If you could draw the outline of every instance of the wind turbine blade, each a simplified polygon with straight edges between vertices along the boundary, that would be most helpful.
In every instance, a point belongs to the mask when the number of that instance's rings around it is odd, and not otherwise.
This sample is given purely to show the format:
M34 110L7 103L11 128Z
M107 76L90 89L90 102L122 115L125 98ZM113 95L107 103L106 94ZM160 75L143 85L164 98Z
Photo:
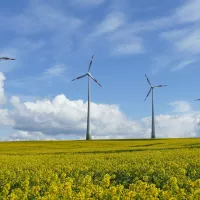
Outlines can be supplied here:
M14 58L2 57L0 57L0 60L16 60Z
M72 80L72 81L85 77L87 74L80 76Z
M146 96L145 100L144 100L145 102L150 93L152 89L151 87L147 95Z
M88 70L89 73L91 67L94 55L93 55L90 62Z
M195 101L199 101L200 99L196 99Z
M156 85L158 86L153 86L156 87L166 87L168 85Z
M101 87L102 87L100 83L90 74L89 76Z
M152 86L149 79L148 78L146 74L145 75L145 76L150 86L152 87Z

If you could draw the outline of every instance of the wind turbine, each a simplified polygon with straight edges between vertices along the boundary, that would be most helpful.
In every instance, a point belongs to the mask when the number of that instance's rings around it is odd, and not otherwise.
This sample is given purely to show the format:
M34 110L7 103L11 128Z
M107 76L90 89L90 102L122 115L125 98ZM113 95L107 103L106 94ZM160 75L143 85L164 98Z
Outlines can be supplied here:
M3 60L16 60L14 58L4 57L0 57L0 61Z
M147 80L148 84L149 82L150 88L150 89L146 96L145 100L143 101L147 101L146 100L149 95L151 91L152 93L152 129L151 138L155 138L155 128L154 113L154 95L153 94L154 88L159 87L164 87L168 85L159 85L153 86L150 81L146 75L145 73L145 76Z
M87 73L72 80L72 81L83 78L83 77L88 76L88 106L87 121L87 127L86 136L86 140L92 140L90 126L90 78L91 78L101 87L102 87L95 78L91 75L90 71L94 55L93 55L89 65L88 71Z

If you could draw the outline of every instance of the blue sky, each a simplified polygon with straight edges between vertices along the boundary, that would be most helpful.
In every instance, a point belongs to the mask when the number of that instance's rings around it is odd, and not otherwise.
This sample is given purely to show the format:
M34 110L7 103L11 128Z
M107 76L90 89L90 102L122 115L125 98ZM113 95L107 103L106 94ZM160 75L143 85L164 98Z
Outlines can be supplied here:
M36 1L24 1L20 0L16 2L1 1L0 13L1 19L0 56L16 57L16 61L1 61L0 66L0 71L6 79L2 81L2 94L6 100L2 101L0 118L1 138L15 139L25 137L29 139L34 138L39 134L44 138L55 138L59 137L69 138L84 137L87 94L87 82L86 78L71 83L72 79L86 72L92 55L95 55L91 71L92 75L103 85L101 89L92 81L92 94L91 98L94 104L92 120L94 136L98 138L121 137L149 137L150 123L146 121L151 115L151 97L143 102L149 87L144 75L146 74L153 84L168 84L167 88L156 88L155 93L155 109L158 125L158 137L172 137L199 136L198 127L193 123L199 115L199 103L193 100L200 97L198 90L199 77L200 29L200 4L199 0L169 1L161 1L157 0L149 1L142 0L138 1L102 0ZM53 125L47 128L46 118ZM52 106L50 115L45 109L50 109L47 104ZM109 120L105 122L101 119L106 115ZM180 129L182 123L186 124L187 128ZM114 124L123 123L123 129ZM169 130L177 130L173 133L167 134ZM65 103L54 103L58 100ZM82 100L83 105L76 101ZM72 106L76 104L76 109Z

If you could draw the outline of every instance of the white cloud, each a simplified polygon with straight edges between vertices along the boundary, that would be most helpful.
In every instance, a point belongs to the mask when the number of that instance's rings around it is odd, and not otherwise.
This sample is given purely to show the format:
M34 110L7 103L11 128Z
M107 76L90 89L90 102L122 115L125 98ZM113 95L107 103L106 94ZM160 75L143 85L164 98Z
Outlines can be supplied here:
M4 82L6 78L5 78L4 74L0 72L0 104L4 104L6 101L6 99L4 93Z
M66 70L66 68L64 64L58 64L52 67L47 69L44 73L45 75L50 76L59 76L63 74Z
M16 60L12 62L3 62L6 64L0 66L0 71L7 72L14 70L20 67L33 67L33 59L35 64L34 68L37 68L38 65L44 65L44 63L51 62L50 60L55 60L53 61L61 60L61 57L71 50L77 42L79 45L79 35L83 36L80 30L84 23L84 20L78 17L74 16L74 13L68 12L68 10L56 7L52 5L52 2L45 3L40 1L28 1L25 7L22 7L20 13L14 12L8 15L6 12L2 14L1 18L2 20L0 27L6 34L10 35L14 34L16 38L10 37L1 46L0 52L0 56L8 56L16 58ZM48 63L46 66L50 65Z
M16 131L16 132L9 135L9 138L12 140L29 140L36 139L40 139L41 135L42 136L44 135L40 132L32 132L30 133L26 131Z
M1 125L12 125L17 130L10 134L8 138L10 140L50 140L61 139L59 135L77 136L82 139L85 139L86 121L86 105L81 101L69 101L61 95L56 97L52 102L47 100L34 103L31 102L23 104L16 98L12 98L12 102L14 106L14 110L8 116L14 120L15 120L15 125L12 123L1 123ZM114 105L98 105L93 103L92 127L92 135L94 139L125 138L149 138L151 133L151 117L146 117L137 122L127 119L127 117L121 113L118 107ZM188 114L171 115L164 115L156 116L156 137L160 138L177 137L198 137L200 133L197 124L199 122L200 116L192 113ZM181 112L190 109L181 107ZM72 126L68 125L72 122Z
M170 104L173 108L173 112L182 112L180 113L184 112L188 112L192 110L191 105L189 102L185 101L174 101L176 102L171 102Z
M174 10L170 16L162 16L158 18L147 20L140 21L136 21L132 23L128 23L126 19L125 14L121 12L114 12L109 14L104 20L104 21L99 24L96 29L91 36L95 36L100 35L107 33L108 36L106 38L110 43L111 41L111 48L113 52L120 54L120 53L125 54L132 54L129 52L138 53L144 53L145 51L144 45L141 44L143 43L132 45L132 39L136 37L142 41L142 38L138 36L140 34L144 32L160 30L164 29L172 28L178 25L182 25L186 21L180 21L179 17L180 17L182 12L189 13L195 6L191 6L190 10L185 8L190 4L189 3L182 5L179 9ZM186 50L191 51L191 49L198 54L200 45L194 45L195 42L198 42L198 37L192 35L193 39L187 38L185 41L177 42L176 48L180 51ZM176 34L176 38L180 39L179 36L185 29L180 31L172 34ZM194 0L191 4L195 4ZM114 45L112 43L116 43Z
M48 100L21 103L18 98L14 97L12 99L12 105L15 107L10 116L16 121L14 128L18 130L22 130L30 133L41 132L46 136L56 137L61 134L71 136L69 135L77 136L83 139L85 138L87 109L87 102L85 103L81 100L71 101L63 95L57 95L52 101ZM114 105L96 104L91 102L91 120L92 136L97 139L104 138L149 138L151 133L151 117L147 117L137 121L128 119L120 110L118 106ZM173 111L179 113L176 115L162 115L156 116L156 136L160 138L166 137L190 137L199 136L199 132L197 122L200 118L200 116L193 112L189 103L182 101L170 103L173 107Z
M0 109L0 125L7 126L14 126L15 122L10 116L10 114L8 110L6 109Z
M179 72L179 71L189 67L191 67L199 61L198 57L191 55L186 54L176 53L172 51L172 52L167 53L156 56L152 59L152 73L156 74L157 73L162 69L167 68L174 72Z
M169 41L173 46L176 51L182 53L198 54L200 51L200 35L199 37L200 32L200 28L195 26L187 28L180 29L182 28L176 29L161 33L161 37Z
M178 8L176 10L175 14L179 21L183 23L188 22L195 22L200 20L200 11L199 13L200 7L200 1L198 0L187 0L185 4L184 4Z
M186 137L195 137L199 136L199 132L198 127L194 122L195 116L193 115L188 115L185 114L181 115L164 115L156 116L157 124L158 124L156 132L156 136L159 137L173 138Z
M144 32L155 31L159 30L159 31L168 29L183 25L187 22L195 22L199 20L200 16L198 10L200 4L198 0L194 0L190 1L186 1L186 3L182 5L177 9L172 12L170 16L162 16L158 18L148 20L138 21L133 22L132 24L125 22L122 29L118 29L109 36L110 41L115 41L119 46L120 44L118 41L122 38L130 38L135 37ZM176 50L181 53L190 53L197 54L200 52L199 43L199 30L195 29L191 31L191 27L185 27L187 28L182 28L175 30L171 30L166 33L161 34L163 39L171 40ZM125 41L119 51L122 49L122 52L129 54L130 51L127 49L131 49L134 47L130 44L130 48L126 47ZM144 52L144 46L138 49L138 53ZM131 39L127 42L130 43ZM184 64L179 64L182 65Z
M176 28L177 29L172 29L169 31L162 32L160 35L161 38L171 41L171 40L175 41L183 37L187 36L187 34L191 32L191 29L187 28L178 29Z
M98 25L97 25L96 29L92 35L96 36L101 35L107 33L113 32L114 31L123 25L124 25L125 21L125 17L123 13L119 12L111 12L113 13L109 13L103 21Z
M113 48L113 54L117 55L121 54L120 55L126 54L124 55L139 54L144 53L145 51L142 43L141 40L136 41L135 39L135 42L129 43L124 43L120 44Z
M161 69L163 69L167 67L170 67L170 64L175 60L177 59L173 57L175 56L171 55L163 54L164 55L160 55L153 57L152 62L153 62L152 66L153 64L152 69L152 73L154 74L158 73Z
M187 67L196 62L196 59L191 60L193 59L189 60L183 60L179 62L181 63L177 64L178 65L173 68L172 67L172 71L177 71Z
M166 16L161 16L157 18L149 20L143 21L138 21L133 23L132 26L132 31L135 32L152 31L160 29L165 29L170 28L187 23L192 23L196 22L200 20L200 15L199 11L200 7L200 3L199 0L186 0L182 5L173 11L170 15Z
M21 102L19 97L13 96L10 100L13 109L0 109L0 126L12 126L14 130L8 137L7 140L35 140L39 139L44 140L49 140L66 138L68 136L73 138L77 137L81 138L85 138L87 111L87 102L83 102L82 100L76 100L72 101L66 98L65 95L58 95L52 100L45 99L34 102ZM99 104L91 102L91 122L92 136L97 139L98 138L149 138L151 130L151 117L147 117L137 121L128 119L127 116L122 113L117 105ZM178 112L178 115L164 115L156 116L156 129L157 137L181 137L198 136L199 132L197 128L197 124L200 119L200 115L192 110L191 105L187 102L183 101L171 102L174 112Z
M38 75L34 76L27 76L23 78L10 80L6 83L10 86L14 88L21 88L19 89L26 88L30 88L30 90L36 91L35 84L36 83L43 86L43 87L47 87L52 86L53 82L55 83L57 81L61 81L63 82L68 81L68 76L66 72L67 70L65 69L67 69L66 65L62 64L56 64L52 67L48 68L45 69L44 72ZM38 91L42 89L40 88L39 88Z
M193 31L191 33L184 37L179 39L175 44L175 46L179 51L184 52L195 54L199 54L200 52L200 30L199 28L197 29L193 29Z
M12 125L10 126L14 125L14 121L10 118L9 113L10 112L6 109L0 109L0 125L5 125L5 126L9 125L7 126ZM0 74L0 105L5 104L6 102L6 98L4 92L4 82L6 78L5 77L3 73L1 71Z
M125 16L125 14L119 11L114 11L110 13L109 13L101 23L97 25L95 29L92 33L87 39L87 41L89 40L95 42L97 36L100 37L104 38L104 39L109 46L110 52L113 55L125 55L140 54L145 52L145 47L144 49L143 41L141 37L135 35L135 34L129 26L129 24Z
M20 34L27 35L31 35L44 32L50 31L59 32L67 29L68 32L72 32L77 28L81 26L82 22L82 20L78 19L78 18L66 15L65 13L60 10L58 10L54 7L49 4L44 4L38 1L32 1L30 5L26 7L22 13L14 16L3 16L2 19L5 22L0 25L0 26L6 29L15 31L16 32Z
M114 22L110 23L109 17L104 20L96 31L100 34L107 33L107 39L111 46L110 48L112 53L119 55L121 52L121 55L138 53L142 53L146 52L143 43L136 43L134 46L133 38L138 38L141 42L143 39L141 36L142 33L153 31L159 31L181 26L185 24L188 20L183 20L185 16L190 16L188 22L196 22L199 17L199 13L197 8L199 7L199 2L195 0L191 0L193 1L188 1L172 12L171 11L171 15L165 16L161 16L157 18L148 20L136 21L130 24L124 16L121 21L121 18L117 17L114 18ZM185 57L184 63L182 62L183 56L181 57L181 53L188 53L197 54L200 52L199 43L199 31L191 31L191 27L182 27L179 29L171 30L162 34L162 38L166 39L171 41L178 54L180 54L178 58L170 59L169 64L172 65L172 63L179 66L174 68L175 70L182 69L192 63L193 58ZM158 71L158 68L155 70ZM192 15L189 13L193 13Z
M55 140L55 138L51 136L46 136L41 132L36 132L20 131L15 131L15 132L10 134L8 138L4 140L13 141L25 141L30 140L28 141L33 140Z
M14 97L10 100L14 108L11 115L16 123L14 127L15 129L34 132L40 131L47 135L58 135L62 134L69 135L81 135L85 133L86 126L87 106L87 102L85 103L81 100L71 101L63 95L57 95L52 101L46 100L41 101L20 103L18 98ZM107 105L91 103L91 123L92 133L97 136L100 135L105 135L109 134L113 135L118 136L126 132L126 134L131 135L134 137L138 137L142 130L138 123L127 119L120 111L118 107L114 105Z
M193 27L185 28L178 28L163 32L160 35L161 38L169 42L172 46L170 52L165 52L165 54L158 56L157 55L154 59L154 71L157 71L162 68L167 67L171 68L172 71L178 71L186 68L193 65L199 61L198 55L200 51L200 36L199 38L200 31L199 27L195 26L191 26Z
M82 7L94 6L98 6L104 3L106 1L104 0L72 0L72 4L78 5Z
M174 26L173 17L159 17L159 18L143 21L137 21L132 24L130 28L133 33L138 33L150 31L155 31L155 30L168 28Z
M171 21L171 25L167 26L168 30L161 33L160 37L168 42L172 47L169 52L165 52L166 59L163 60L163 62L168 64L160 64L167 66L172 66L172 71L180 70L192 65L200 60L198 56L200 52L200 26L199 28L200 15L199 11L200 7L200 0L191 0L187 1L175 10L169 18L169 21Z

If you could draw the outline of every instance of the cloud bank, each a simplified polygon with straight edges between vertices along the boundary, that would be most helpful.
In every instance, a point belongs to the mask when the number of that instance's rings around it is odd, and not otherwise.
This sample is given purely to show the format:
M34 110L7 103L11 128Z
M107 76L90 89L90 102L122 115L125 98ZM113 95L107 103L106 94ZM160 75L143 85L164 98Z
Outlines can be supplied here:
M9 100L9 106L12 108L6 108L6 104L1 106L5 107L0 110L0 126L13 126L13 132L9 134L7 140L38 140L55 139L59 137L62 139L62 136L82 139L85 138L87 110L87 103L82 100L70 100L63 94L57 96L51 100L47 99L39 100L32 102L31 101L21 102L20 97L16 96L12 96ZM151 117L147 117L137 120L131 120L123 113L117 105L99 104L92 102L91 105L91 127L93 138L149 138L151 131ZM184 101L178 101L170 103L176 115L162 115L156 116L156 136L160 138L165 137L195 137L199 136L199 132L197 123L200 118L200 114L196 111L193 111L190 104ZM1 82L0 87L2 104L5 103L4 85L5 77L3 73L1 73Z

